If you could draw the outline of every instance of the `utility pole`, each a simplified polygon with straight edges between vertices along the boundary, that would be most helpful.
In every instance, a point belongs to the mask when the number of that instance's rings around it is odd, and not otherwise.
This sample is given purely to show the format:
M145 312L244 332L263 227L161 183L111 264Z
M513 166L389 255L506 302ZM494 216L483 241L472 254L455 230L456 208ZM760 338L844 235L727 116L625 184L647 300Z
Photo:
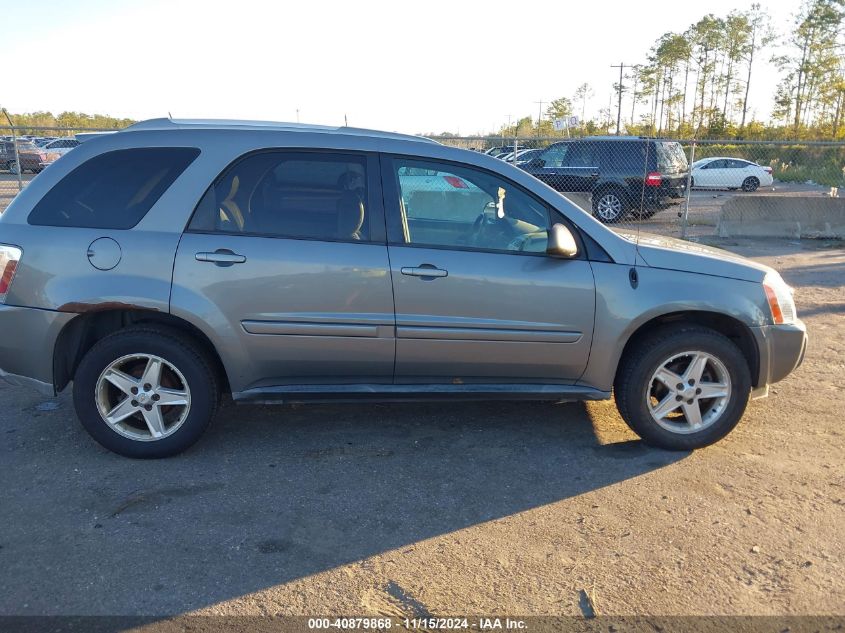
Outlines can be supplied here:
M542 107L545 102L541 100L542 101L534 102L535 104L539 104L538 122L537 129L537 136L539 139L540 133L540 125L542 117Z
M509 128L511 124L512 115L508 113L507 118L507 128ZM505 144L505 131L503 128L502 133L502 145L504 148Z
M611 68L619 68L618 98L616 136L620 136L621 120L621 107L623 84L623 72L626 64L623 62L618 65L611 65ZM630 68L630 64L626 66Z

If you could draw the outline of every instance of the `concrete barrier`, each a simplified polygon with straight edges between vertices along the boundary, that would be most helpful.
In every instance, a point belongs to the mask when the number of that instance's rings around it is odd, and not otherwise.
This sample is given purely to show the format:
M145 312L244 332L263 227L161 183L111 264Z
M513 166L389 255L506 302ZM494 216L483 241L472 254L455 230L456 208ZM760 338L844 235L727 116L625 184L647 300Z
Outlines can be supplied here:
M830 238L845 239L845 198L821 196L735 195L722 206L716 231L720 237L743 237Z

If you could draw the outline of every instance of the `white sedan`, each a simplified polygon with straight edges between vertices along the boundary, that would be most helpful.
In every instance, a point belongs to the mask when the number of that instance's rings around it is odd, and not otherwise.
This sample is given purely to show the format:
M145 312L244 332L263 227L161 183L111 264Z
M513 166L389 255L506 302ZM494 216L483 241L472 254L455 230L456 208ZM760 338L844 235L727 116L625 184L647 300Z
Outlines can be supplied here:
M80 144L79 140L68 138L60 138L58 139L50 140L40 145L42 149L49 153L64 155L72 149Z
M691 167L692 186L696 188L713 188L740 189L744 191L754 191L761 186L767 187L773 185L772 168L763 166L741 159L726 157L712 157L695 161Z

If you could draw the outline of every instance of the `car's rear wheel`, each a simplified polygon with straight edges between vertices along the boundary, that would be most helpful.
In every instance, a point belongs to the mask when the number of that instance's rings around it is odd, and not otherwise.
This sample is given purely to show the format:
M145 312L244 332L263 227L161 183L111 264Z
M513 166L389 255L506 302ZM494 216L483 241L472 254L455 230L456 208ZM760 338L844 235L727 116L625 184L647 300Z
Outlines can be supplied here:
M593 195L593 215L603 223L613 223L617 222L624 216L628 209L628 205L626 197L622 191L616 188L611 188L600 191Z
M95 440L109 450L128 457L143 458L167 457L184 451L198 440L209 424L217 406L219 385L209 357L190 339L175 331L150 327L133 327L107 336L94 345L83 358L74 377L73 393L76 412L83 426Z
M614 386L614 393L618 410L625 421L646 443L671 450L690 450L706 446L720 440L736 426L744 413L751 387L750 371L744 356L734 343L724 336L708 328L690 325L660 328L637 343L622 361Z
M751 192L756 191L760 184L760 181L756 177L750 176L743 181L742 186L742 190L746 192Z
M17 161L10 161L7 166L10 173L13 174L18 174L19 172L19 166Z

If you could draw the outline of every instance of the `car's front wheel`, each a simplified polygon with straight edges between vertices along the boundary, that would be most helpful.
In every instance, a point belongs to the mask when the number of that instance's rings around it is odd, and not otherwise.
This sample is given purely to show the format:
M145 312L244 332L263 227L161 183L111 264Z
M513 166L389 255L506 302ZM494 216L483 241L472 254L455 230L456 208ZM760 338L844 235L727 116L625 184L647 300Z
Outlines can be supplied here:
M751 387L750 371L745 357L733 342L718 332L704 327L690 325L662 327L636 343L622 360L614 386L614 393L618 410L628 425L648 444L672 450L690 450L706 446L720 440L736 426L744 413Z
M11 174L15 175L19 173L19 166L17 161L10 161L7 166L8 169Z
M97 342L82 359L74 377L73 393L76 412L83 426L96 441L109 450L128 457L141 458L167 457L184 451L198 440L213 417L218 401L218 382L208 355L189 338L169 329L149 327L133 327L110 335Z

